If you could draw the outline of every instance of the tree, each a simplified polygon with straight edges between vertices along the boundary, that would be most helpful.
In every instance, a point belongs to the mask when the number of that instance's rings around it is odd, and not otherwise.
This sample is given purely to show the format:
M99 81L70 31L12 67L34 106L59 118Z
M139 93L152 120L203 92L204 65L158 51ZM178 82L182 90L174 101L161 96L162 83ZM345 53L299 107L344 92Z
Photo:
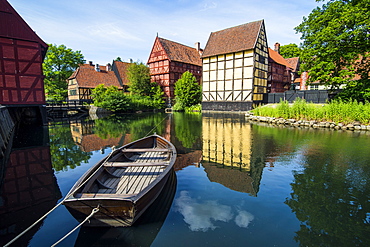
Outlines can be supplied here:
M176 106L177 109L189 107L200 103L202 94L201 88L197 81L195 77L191 72L187 71L183 73L181 77L175 84L174 92L176 101L176 105L179 105L183 107L180 107Z
M126 111L129 109L130 105L129 100L125 94L121 91L119 91L117 87L113 86L108 86L110 87L105 88L103 84L99 84L96 88L92 90L92 97L94 100L94 105L114 112L122 111Z
M369 17L370 9L370 0L328 0L322 7L318 7L311 12L308 17L304 17L302 23L294 29L300 34L303 41L302 47L303 49L301 57L303 61L302 68L304 70L309 71L309 82L318 81L323 82L333 89L338 88L341 84L348 83L350 87L355 87L365 92L369 89L370 55L370 21ZM356 75L362 78L360 80L349 83ZM315 0L322 3L325 0Z
M59 46L50 44L43 64L43 69L45 77L44 82L46 95L48 100L64 100L68 97L67 88L68 86L66 81L78 67L81 64L85 63L84 57L80 51L74 51L70 48L68 48L64 45L59 45Z
M300 57L301 55L302 49L297 46L299 45L292 43L290 44L281 46L280 49L280 55L285 58Z
M146 65L140 62L136 62L131 64L128 68L128 69L129 91L134 94L137 94L143 96L149 96L151 93L151 81L149 69Z

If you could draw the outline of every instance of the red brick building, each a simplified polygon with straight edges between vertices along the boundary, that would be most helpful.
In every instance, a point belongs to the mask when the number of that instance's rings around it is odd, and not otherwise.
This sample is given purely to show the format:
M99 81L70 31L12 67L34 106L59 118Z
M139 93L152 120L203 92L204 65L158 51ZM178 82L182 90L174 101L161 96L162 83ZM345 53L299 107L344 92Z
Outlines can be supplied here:
M156 36L156 38L147 63L150 69L151 81L159 84L164 92L166 97L170 99L174 97L174 85L184 72L189 71L196 77L199 83L201 82L202 70L202 62L200 57L202 52L200 48L200 44L196 42L195 48L187 46L168 40Z

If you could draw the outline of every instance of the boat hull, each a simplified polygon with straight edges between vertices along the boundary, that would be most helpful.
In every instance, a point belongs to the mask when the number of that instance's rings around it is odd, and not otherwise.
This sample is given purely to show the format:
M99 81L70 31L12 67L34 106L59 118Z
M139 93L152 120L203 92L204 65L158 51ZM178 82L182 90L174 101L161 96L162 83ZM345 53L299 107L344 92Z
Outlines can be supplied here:
M173 170L173 166L177 156L175 147L171 143L159 136L155 135L142 139L126 145L115 151L108 157L89 169L76 183L66 197L63 203L69 211L79 222L83 222L92 212L96 208L100 209L83 224L89 227L119 227L132 226L136 221L155 200L161 192L169 177ZM132 159L137 156L136 160Z
M77 221L82 222L91 213L94 208L99 208L98 212L83 225L87 227L125 227L132 226L136 221L155 200L161 192L168 179L169 173L153 187L153 188L140 198L129 198L123 199L118 197L114 198L94 198L72 199L66 200L64 203L70 213Z

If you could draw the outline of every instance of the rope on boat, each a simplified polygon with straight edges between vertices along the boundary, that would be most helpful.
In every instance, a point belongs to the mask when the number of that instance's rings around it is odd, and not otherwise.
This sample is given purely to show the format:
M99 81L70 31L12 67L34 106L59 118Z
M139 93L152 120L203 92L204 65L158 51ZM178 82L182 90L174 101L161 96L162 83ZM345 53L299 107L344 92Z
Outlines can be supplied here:
M6 247L7 247L13 243L22 236L28 231L36 225L47 216L58 207L65 201L63 199L60 203L55 206L49 211L45 214L39 219L26 229L5 245L3 246Z
M113 153L114 149L114 147L111 152L104 161L98 169L96 169L94 173L93 173L73 191L72 191L65 196L60 202L45 214L30 226L22 232L15 237L15 238L10 241L5 245L2 247L8 247L36 225L45 218L63 203L70 195L74 193L82 187L88 181L94 176L101 166L102 166L106 163Z
M90 214L91 215L89 215L78 225L64 236L62 238L52 245L50 246L53 247L57 245L61 242L76 230L88 220L96 213L100 210L99 209L98 207L96 208L94 208Z
M149 134L161 124L162 124L162 123L168 116L168 115L164 117L161 122L160 122L149 131L144 137L148 136Z

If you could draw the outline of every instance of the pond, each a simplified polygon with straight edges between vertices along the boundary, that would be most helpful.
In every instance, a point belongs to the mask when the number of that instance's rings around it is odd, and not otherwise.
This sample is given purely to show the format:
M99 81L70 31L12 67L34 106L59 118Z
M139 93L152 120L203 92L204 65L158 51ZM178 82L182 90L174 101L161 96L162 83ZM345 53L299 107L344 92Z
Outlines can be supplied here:
M155 132L170 140L177 148L178 158L174 168L175 172L162 194L133 227L125 228L79 228L57 246L306 246L370 246L370 135L365 133L276 127L248 122L243 114L189 113L116 115L98 119L74 119L67 123L55 122L46 127L22 126L13 139L13 148L2 169L0 199L0 245L5 244L55 206L66 194L79 177L90 167L111 152L113 146L117 147ZM51 246L79 224L69 213L64 206L60 206L11 246Z

